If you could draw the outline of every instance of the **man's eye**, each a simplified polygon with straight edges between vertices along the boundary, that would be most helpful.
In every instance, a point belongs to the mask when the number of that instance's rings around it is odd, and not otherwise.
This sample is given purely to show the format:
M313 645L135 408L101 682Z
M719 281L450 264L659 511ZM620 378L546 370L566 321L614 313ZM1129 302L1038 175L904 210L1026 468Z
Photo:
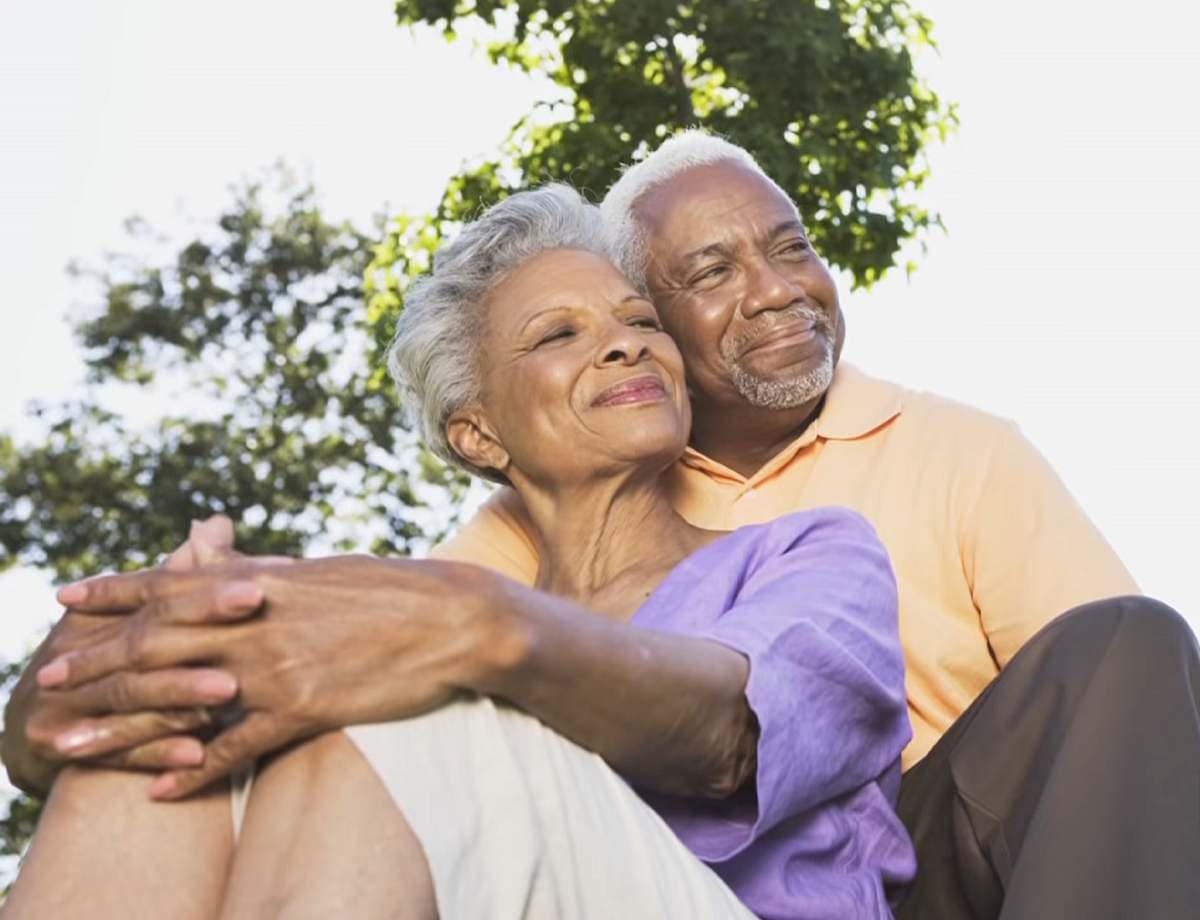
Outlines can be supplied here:
M645 317L638 317L631 320L630 325L655 331L661 330L661 324L656 318L647 316Z
M789 256L806 255L810 249L809 243L805 240L796 239L785 244L778 250L779 254Z
M715 265L701 271L691 279L690 284L694 286L717 282L727 273L728 269L726 265Z

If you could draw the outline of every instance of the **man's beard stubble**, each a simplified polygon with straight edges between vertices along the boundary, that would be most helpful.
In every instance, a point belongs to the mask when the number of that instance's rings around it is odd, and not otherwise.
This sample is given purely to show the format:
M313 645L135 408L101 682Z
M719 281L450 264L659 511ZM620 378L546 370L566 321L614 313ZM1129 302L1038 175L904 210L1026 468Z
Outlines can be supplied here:
M786 409L799 407L817 398L826 391L832 381L834 369L833 335L828 316L807 307L794 307L772 314L764 314L765 318L749 328L743 329L737 337L722 339L721 353L735 389L753 407L770 409ZM799 373L777 377L765 377L753 373L741 363L740 357L745 347L778 326L811 320L815 332L824 341L825 351L819 364Z

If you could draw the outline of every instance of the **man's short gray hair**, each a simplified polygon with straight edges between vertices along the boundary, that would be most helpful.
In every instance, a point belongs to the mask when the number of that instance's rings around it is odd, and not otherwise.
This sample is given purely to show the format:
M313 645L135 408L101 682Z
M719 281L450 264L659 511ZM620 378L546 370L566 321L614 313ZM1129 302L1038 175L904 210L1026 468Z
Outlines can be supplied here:
M431 273L415 281L405 293L403 311L387 353L387 366L400 391L402 404L430 449L443 459L493 481L505 481L496 471L477 468L456 454L446 439L445 425L452 414L480 399L478 352L485 326L481 308L489 292L522 263L542 252L555 249L578 249L608 257L598 210L567 185L551 184L532 191L517 193L489 208L436 253Z
M723 162L735 162L760 175L778 189L778 185L765 173L751 154L742 147L700 128L693 128L678 133L667 139L652 153L639 162L629 165L608 192L600 206L610 250L617 266L640 291L647 292L648 243L646 231L634 214L636 202L649 191L691 168Z

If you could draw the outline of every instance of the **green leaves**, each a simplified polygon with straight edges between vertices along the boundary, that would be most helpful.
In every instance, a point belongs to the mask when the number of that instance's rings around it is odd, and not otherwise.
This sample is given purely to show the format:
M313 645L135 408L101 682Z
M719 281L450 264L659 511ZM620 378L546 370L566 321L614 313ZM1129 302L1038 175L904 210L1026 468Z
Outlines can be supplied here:
M449 34L486 25L493 35L486 48L494 60L551 76L562 94L516 125L499 155L454 180L435 218L457 222L514 190L551 180L568 181L599 198L626 164L674 130L703 124L750 149L762 165L796 200L824 257L850 272L858 285L870 285L896 265L902 246L938 224L937 216L916 205L912 193L926 180L925 147L954 127L956 113L913 73L912 50L932 44L930 21L905 3L882 0L729 0L683 3L672 0L532 0L528 2L398 0L395 13L401 25L430 24Z
M136 254L111 257L98 268L77 273L95 285L96 304L76 325L93 383L106 385L62 406L39 409L46 437L28 448L0 439L0 568L19 562L53 569L60 579L150 564L180 543L192 519L223 511L239 522L238 545L249 552L286 553L356 547L403 554L438 534L450 512L429 516L426 506L433 497L462 490L462 477L418 463L381 359L394 304L383 300L367 311L364 274L373 250L372 238L351 226L325 220L312 192L278 168L259 181L235 189L232 202L212 225L165 254L146 256L141 227L130 242ZM151 423L135 424L106 404L134 396L149 404ZM415 266L436 244L436 238L419 229L413 239L400 238Z

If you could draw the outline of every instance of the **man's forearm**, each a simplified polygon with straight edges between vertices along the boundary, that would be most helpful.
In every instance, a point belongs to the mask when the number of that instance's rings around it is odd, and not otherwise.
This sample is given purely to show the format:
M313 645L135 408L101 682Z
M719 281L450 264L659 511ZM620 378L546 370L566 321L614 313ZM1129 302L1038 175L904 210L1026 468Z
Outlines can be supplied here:
M630 780L653 791L684 796L724 797L739 789L754 773L758 726L744 696L750 668L745 656L716 642L650 631L611 621L561 599L514 585L498 592L495 617L501 628L492 630L487 666L473 679L471 689L507 699L582 746L594 751Z

